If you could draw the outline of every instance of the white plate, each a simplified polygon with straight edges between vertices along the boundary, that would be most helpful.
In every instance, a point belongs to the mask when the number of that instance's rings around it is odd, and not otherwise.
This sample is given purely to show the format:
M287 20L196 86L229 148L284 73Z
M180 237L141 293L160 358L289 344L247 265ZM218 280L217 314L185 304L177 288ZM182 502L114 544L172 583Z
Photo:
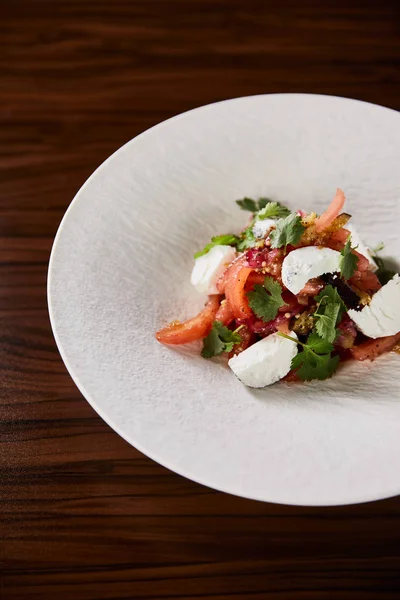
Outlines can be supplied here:
M178 473L219 490L259 500L306 505L328 505L360 502L400 493L400 401L399 356L389 354L372 363L346 364L332 380L295 385L279 383L258 392L245 388L222 363L202 360L196 347L173 349L157 344L153 332L169 321L195 314L205 300L192 290L189 281L194 253L216 233L239 230L248 217L234 204L237 197L266 195L296 208L323 211L339 186L347 193L347 208L365 239L373 245L384 239L387 254L400 259L398 239L400 184L400 116L394 111L348 99L298 94L240 98L200 108L164 122L139 136L112 155L88 180L69 207L55 240L49 270L49 303L51 320L57 343L69 372L85 397L111 427L145 454Z

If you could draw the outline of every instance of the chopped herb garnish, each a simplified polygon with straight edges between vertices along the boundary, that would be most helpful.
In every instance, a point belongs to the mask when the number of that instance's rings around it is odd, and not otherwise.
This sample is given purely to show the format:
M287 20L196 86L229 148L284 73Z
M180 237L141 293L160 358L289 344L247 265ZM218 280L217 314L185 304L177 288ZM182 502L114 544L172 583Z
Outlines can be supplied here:
M256 243L256 239L253 233L253 223L249 227L242 232L240 241L238 242L237 246L237 250L241 252L250 248L254 247L255 243Z
M289 209L282 205L278 202L271 202L273 201L267 203L265 207L258 212L256 216L256 220L264 220L268 218L283 218L288 216L291 212Z
M250 198L246 197L235 201L241 209L254 213L255 213L265 208L267 204L271 202L270 198L261 197L256 201Z
M310 381L314 379L323 380L331 377L336 370L339 362L339 356L332 357L331 353L333 349L333 345L325 340L321 339L319 335L314 332L307 338L307 343L303 343L296 339L288 335L281 333L279 335L301 346L302 350L292 359L291 368L296 371L299 378L305 381Z
M345 245L341 252L340 269L343 278L346 280L350 279L354 274L357 268L359 258L351 251L356 249L351 247L351 236L349 236Z
M276 224L276 229L271 232L269 236L272 248L280 248L284 246L286 251L286 246L289 244L297 245L300 240L305 229L302 223L300 216L295 213L291 213L285 218L279 219Z
M233 331L228 328L218 321L215 321L210 332L203 341L203 348L200 354L205 358L209 358L220 355L223 353L232 351L234 345L240 343L242 339L238 332L241 327Z
M384 243L380 243L374 250L374 255L373 257L378 269L376 272L376 274L381 284L384 285L393 278L396 272L392 270L387 268L383 259L375 254L384 248Z
M282 298L282 289L279 283L271 277L266 276L263 285L256 284L253 291L248 292L247 295L250 307L256 315L264 321L268 322L272 320L277 316L279 308L285 305L285 303Z
M211 242L206 245L203 250L197 252L194 256L195 259L200 257L208 253L214 246L219 245L225 245L236 246L240 240L238 236L230 234L223 235L212 237Z
M337 290L330 285L327 285L315 298L318 303L317 308L313 315L316 320L315 328L320 337L327 341L329 343L333 343L337 336L336 326L340 320L343 314L347 309Z

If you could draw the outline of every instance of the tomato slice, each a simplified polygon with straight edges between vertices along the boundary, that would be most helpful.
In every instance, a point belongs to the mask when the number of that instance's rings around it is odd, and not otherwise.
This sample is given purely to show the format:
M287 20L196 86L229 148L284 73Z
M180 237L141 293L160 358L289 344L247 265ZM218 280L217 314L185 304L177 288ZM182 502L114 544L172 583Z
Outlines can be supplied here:
M345 201L345 196L342 190L338 188L336 194L331 203L325 212L319 217L315 221L314 225L317 232L321 232L327 228L341 212L343 208Z
M374 292L379 290L382 286L376 274L369 270L364 271L356 271L353 276L349 281L350 284L354 286L361 291Z
M242 319L251 317L253 313L250 308L246 294L245 289L246 282L253 269L249 267L244 267L239 263L231 272L225 287L225 292L226 298L236 319Z
M248 348L252 344L255 339L255 334L247 324L243 324L241 329L239 330L239 334L241 338L241 342L235 345L233 349L229 354L229 358L235 355L239 354Z
M211 295L203 310L196 316L182 323L174 322L168 325L156 333L156 338L160 343L170 345L178 345L188 343L205 337L211 328L216 316L218 310L220 306L220 295Z
M224 325L226 326L230 324L234 319L235 318L233 313L229 304L225 299L221 303L215 316L215 321L219 321L220 322Z
M388 352L400 341L400 332L395 335L369 340L357 346L353 347L350 351L353 357L357 360L362 361L367 359L372 361L383 353Z
M217 286L218 290L221 294L225 294L225 288L228 281L234 273L238 274L237 273L239 269L238 264L241 268L247 261L246 253L242 255L235 259L228 267L217 282Z

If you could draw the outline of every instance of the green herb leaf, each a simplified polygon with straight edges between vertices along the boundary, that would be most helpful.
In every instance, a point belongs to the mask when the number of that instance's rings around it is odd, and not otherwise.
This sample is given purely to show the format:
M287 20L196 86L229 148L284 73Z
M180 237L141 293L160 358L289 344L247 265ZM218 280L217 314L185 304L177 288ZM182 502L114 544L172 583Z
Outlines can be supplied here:
M338 292L336 288L331 285L326 285L325 287L315 298L316 301L321 304L325 301L325 304L330 303L336 303L340 305L339 317L340 319L347 310L346 306Z
M246 249L254 247L256 240L252 230L253 228L253 224L247 228L247 229L242 232L240 241L238 242L237 246L237 250L241 252L242 251L246 250Z
M315 328L319 336L330 343L334 342L338 334L336 327L337 324L346 310L345 306L336 289L329 285L328 284L315 298L318 302L318 306L313 316L316 320Z
M351 252L356 248L351 248L351 237L350 235L344 247L341 252L340 268L342 276L345 280L350 279L354 274L357 268L358 261L358 257Z
M259 211L265 208L265 207L268 203L272 202L269 198L265 197L260 197L257 202L258 207L258 211Z
M296 245L300 240L305 229L301 221L301 217L295 213L291 213L285 218L279 219L276 224L276 229L271 232L269 236L272 248L279 248L284 246L286 252L286 245L291 244Z
M237 330L233 331L226 327L219 321L214 321L211 331L203 341L203 348L200 354L205 358L210 358L214 356L218 356L225 352L230 352L235 344L240 343L242 340Z
M299 345L303 348L292 360L291 367L303 381L308 381L315 379L323 380L331 377L336 370L339 360L339 356L332 357L331 353L333 349L332 344L321 338L314 332L308 338L307 343L303 343L285 334L281 333L277 334Z
M258 204L253 199L246 197L245 198L238 200L236 200L237 205L243 210L255 213L259 210Z
M340 308L340 304L328 304L324 309L324 313L314 313L314 317L317 319L315 327L318 335L327 341L333 343L337 336L336 323Z
M206 245L203 250L199 251L200 252L195 253L194 258L198 258L208 253L214 246L219 245L225 245L236 246L240 240L238 236L231 234L226 234L224 235L216 236L212 237L211 242Z
M315 353L306 346L305 346L304 350L298 353L292 360L291 367L302 380L306 381L310 381L314 379L323 380L331 377L336 370L339 362L339 356L331 357L331 354L327 354L319 355Z
M279 308L285 305L285 303L282 298L282 289L279 283L272 278L267 276L264 281L263 286L257 284L254 286L254 290L247 293L249 304L254 313L265 322L268 322L272 320L277 316Z
M378 266L378 271L377 269L376 274L381 284L384 285L393 278L393 277L396 273L396 272L392 270L387 268L384 261L380 256L374 255L374 260L377 266Z
M332 351L333 347L332 343L328 342L327 340L323 339L315 332L314 332L309 335L307 340L307 344L315 353L320 354L326 354Z
M284 206L277 202L268 202L265 207L258 212L256 216L256 220L264 220L270 218L283 218L288 216L291 211Z
M267 204L272 203L270 199L265 197L261 197L256 201L250 198L246 197L235 201L241 209L254 213L255 213L265 208Z

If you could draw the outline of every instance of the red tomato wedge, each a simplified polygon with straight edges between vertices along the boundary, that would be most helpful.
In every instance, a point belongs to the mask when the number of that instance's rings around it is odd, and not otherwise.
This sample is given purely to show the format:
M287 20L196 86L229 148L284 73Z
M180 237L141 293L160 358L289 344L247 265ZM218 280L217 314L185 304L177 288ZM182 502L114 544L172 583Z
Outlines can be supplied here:
M351 349L352 356L357 360L361 361L366 360L373 360L383 353L388 352L400 341L400 332L395 335L369 340Z
M374 292L379 290L382 286L376 274L371 271L367 270L365 271L356 271L351 279L349 279L349 283L361 291Z
M345 201L345 196L342 190L338 188L336 194L327 210L319 217L315 221L314 225L317 232L321 232L327 228L333 221L342 211Z
M248 277L246 283L246 288L248 289L252 288L255 284L261 285L263 284L266 276L262 273L252 272Z
M182 323L174 322L168 325L156 333L156 339L161 343L169 345L178 345L188 343L205 337L211 328L220 305L220 296L216 295L211 295L203 310L196 316Z
M218 321L222 323L222 324L226 326L230 324L234 319L235 318L230 306L226 300L223 300L221 303L215 316L215 321Z
M245 323L239 331L239 334L241 338L241 342L235 345L233 349L229 354L229 358L237 354L239 354L248 348L252 344L255 339L255 334Z
M247 259L246 254L242 254L242 255L235 259L228 267L217 282L217 286L218 290L221 294L225 294L225 287L228 281L231 277L233 273L238 273L238 265L242 266L247 263Z
M229 278L226 283L225 290L225 295L235 317L239 319L248 318L252 316L252 312L249 305L245 290L246 282L253 268L248 267L244 267L239 263L231 272Z

